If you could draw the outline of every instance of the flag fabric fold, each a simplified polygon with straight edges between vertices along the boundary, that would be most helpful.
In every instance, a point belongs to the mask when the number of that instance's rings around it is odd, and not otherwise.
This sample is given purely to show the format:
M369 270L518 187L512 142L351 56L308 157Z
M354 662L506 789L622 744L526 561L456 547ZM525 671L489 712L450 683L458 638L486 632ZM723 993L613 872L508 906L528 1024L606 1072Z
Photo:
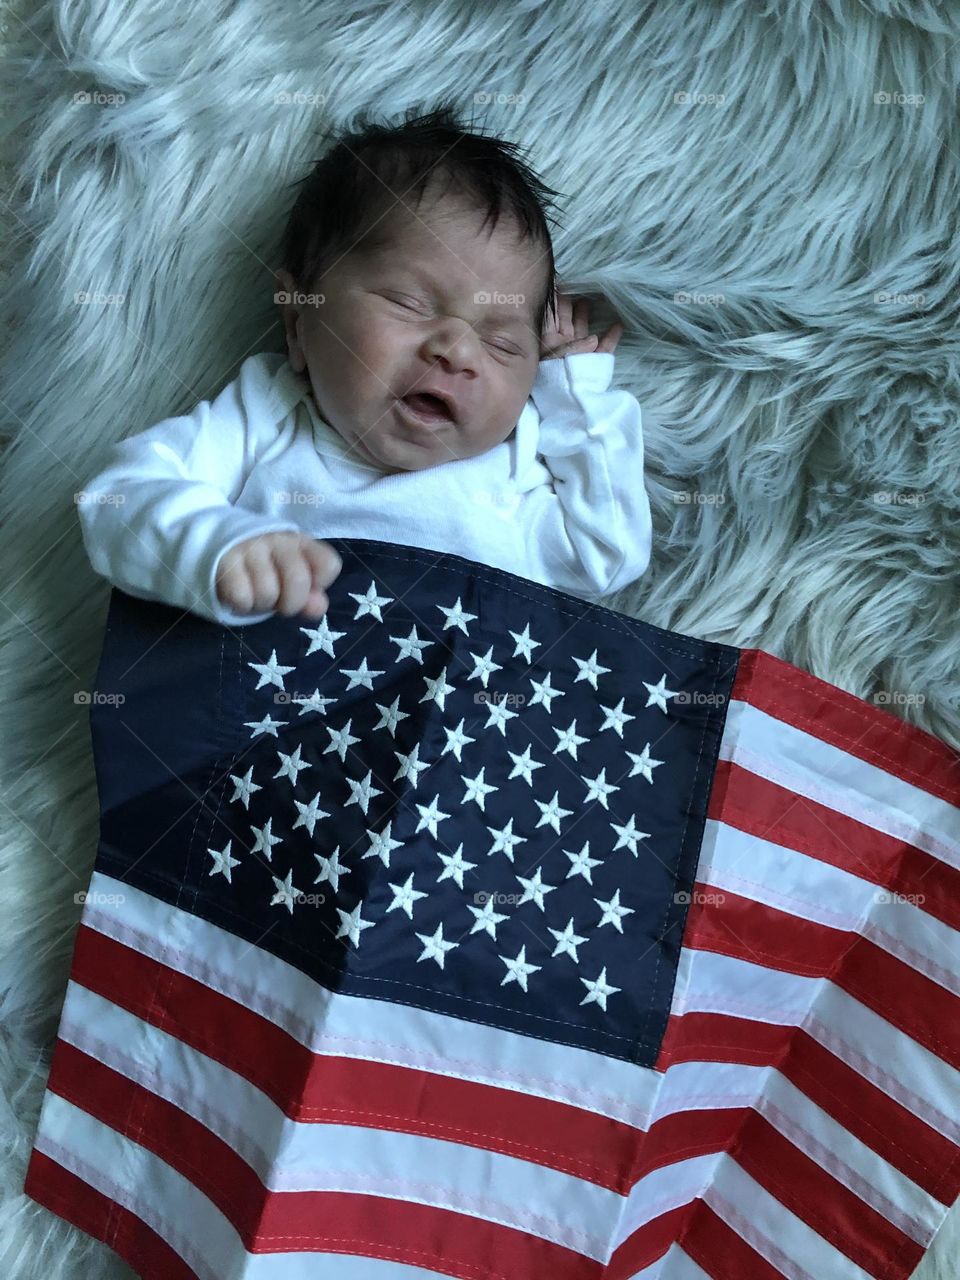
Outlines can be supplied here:
M454 1276L469 1280L669 1280L799 1277L894 1280L911 1274L960 1190L960 757L930 735L769 654L682 636L448 553L358 539L331 539L344 561L323 620L279 617L233 629L114 590L90 709L101 831L25 1188L34 1199L113 1247L144 1279L283 1280Z

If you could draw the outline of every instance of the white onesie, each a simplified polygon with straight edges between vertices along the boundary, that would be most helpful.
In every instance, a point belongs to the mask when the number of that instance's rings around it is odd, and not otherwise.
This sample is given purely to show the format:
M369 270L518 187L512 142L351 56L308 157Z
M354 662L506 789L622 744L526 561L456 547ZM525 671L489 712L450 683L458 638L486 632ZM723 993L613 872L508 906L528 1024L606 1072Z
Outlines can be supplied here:
M294 372L283 354L263 352L245 359L237 376L211 401L201 401L190 414L167 419L112 446L105 466L83 486L78 509L85 546L94 570L129 594L183 608L220 624L241 625L264 621L275 611L240 614L225 608L215 596L218 559L235 543L266 532L302 530L318 538L365 538L458 554L594 602L641 576L652 551L650 508L644 484L641 408L630 392L608 388L614 367L613 353L585 353L541 361L531 394L509 439L480 455L420 470L386 475L352 460L335 430L319 416L306 375Z

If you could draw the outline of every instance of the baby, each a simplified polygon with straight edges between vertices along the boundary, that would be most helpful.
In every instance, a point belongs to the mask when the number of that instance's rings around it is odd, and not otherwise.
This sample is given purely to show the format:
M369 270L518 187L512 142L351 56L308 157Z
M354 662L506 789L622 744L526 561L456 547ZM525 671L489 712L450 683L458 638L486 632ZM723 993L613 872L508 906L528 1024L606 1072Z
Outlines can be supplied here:
M249 357L218 396L113 446L105 466L84 488L79 509L85 545L94 569L129 594L185 608L224 625L244 625L279 614L321 617L341 562L326 537L363 537L458 554L593 601L638 578L650 562L651 519L644 481L640 406L628 392L609 389L622 324L614 323L602 337L588 334L588 304L559 293L544 206L550 192L516 154L516 145L465 130L449 105L389 128L367 124L342 136L306 179L283 235L277 281L288 357L266 351Z

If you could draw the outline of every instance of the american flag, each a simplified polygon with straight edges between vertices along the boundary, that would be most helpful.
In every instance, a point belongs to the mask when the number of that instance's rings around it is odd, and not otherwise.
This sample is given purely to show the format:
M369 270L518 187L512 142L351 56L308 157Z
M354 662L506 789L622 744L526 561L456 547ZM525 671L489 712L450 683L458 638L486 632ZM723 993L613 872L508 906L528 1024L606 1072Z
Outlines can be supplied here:
M114 590L90 712L101 814L99 842L25 1188L32 1198L109 1245L147 1280L405 1280L427 1276L483 1280L892 1280L910 1275L960 1190L960 758L929 734L771 655L679 635L457 556L362 539L331 539L344 560L323 620L279 617L232 629Z

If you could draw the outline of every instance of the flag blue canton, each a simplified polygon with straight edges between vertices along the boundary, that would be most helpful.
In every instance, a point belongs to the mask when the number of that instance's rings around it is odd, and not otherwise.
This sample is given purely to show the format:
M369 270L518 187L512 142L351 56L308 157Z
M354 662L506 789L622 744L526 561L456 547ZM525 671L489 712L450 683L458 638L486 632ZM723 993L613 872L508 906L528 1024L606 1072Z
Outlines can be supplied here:
M629 617L456 556L358 539L331 539L344 560L323 620L275 617L245 628L228 628L114 591L92 713L102 811L98 868L201 916L290 962L332 990L420 1007L647 1065L655 1061L665 1027L737 650L668 633Z

